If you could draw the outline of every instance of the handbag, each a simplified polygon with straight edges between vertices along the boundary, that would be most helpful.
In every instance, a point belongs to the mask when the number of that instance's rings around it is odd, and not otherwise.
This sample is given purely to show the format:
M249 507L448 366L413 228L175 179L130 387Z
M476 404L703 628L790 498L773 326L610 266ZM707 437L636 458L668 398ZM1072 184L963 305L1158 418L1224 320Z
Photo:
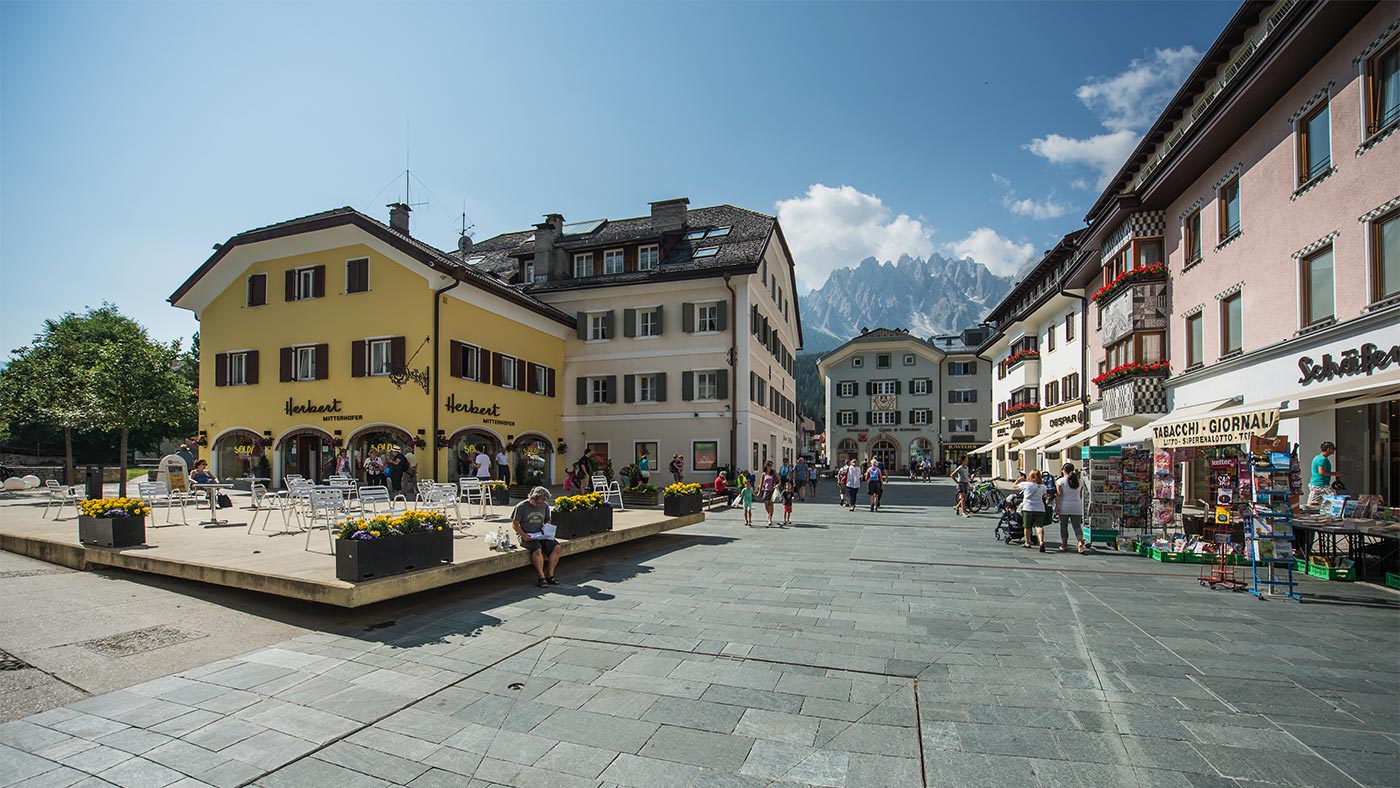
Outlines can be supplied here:
M226 494L222 493L217 493L216 499L218 508L229 508L233 505L230 497Z

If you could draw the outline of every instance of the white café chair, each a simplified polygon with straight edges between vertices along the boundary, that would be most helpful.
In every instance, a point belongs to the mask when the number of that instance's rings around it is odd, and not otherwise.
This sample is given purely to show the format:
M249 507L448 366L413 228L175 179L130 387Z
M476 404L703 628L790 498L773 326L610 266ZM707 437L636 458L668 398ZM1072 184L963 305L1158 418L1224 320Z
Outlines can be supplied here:
M167 516L166 522L170 523L173 507L179 506L182 516L182 524L188 525L186 507L190 500L189 494L179 491L172 492L165 482L142 482L138 484L139 498L154 510L156 506L162 505L166 506ZM153 516L152 527L156 527Z
M359 488L358 497L361 512L363 516L370 517L380 514L393 514L397 506L401 510L406 510L408 506L406 498L401 494L391 497L387 486L366 486Z
M431 511L439 511L446 515L450 510L454 528L463 528L467 527L461 516L457 486L449 484L439 484L425 491L423 500L415 504L416 508Z
M317 529L319 523L324 523L328 533L328 544L330 551L334 553L335 530L349 514L344 497L340 490L328 487L319 487L312 490L308 496L310 505L310 517L306 531L307 537L304 549L308 551L312 533Z
M461 500L467 504L469 514L473 505L478 505L481 519L486 519L490 505L490 491L480 478L472 477L460 477L459 482L459 495Z
M300 527L292 522L297 516L295 505L290 496L282 492L269 491L264 484L255 483L251 485L253 512L247 533L251 535L259 514L266 514L262 530L266 532L273 511L280 512L284 525L284 532L289 528Z
M622 500L620 484L616 479L610 483L604 475L599 474L593 476L591 480L592 487L592 491L602 494L606 500L611 500L614 496L616 497L620 508L625 509L625 505Z
M51 507L56 505L58 508L55 514L55 521L60 516L64 505L72 504L77 515L77 503L86 500L86 496L74 487L66 487L59 484L56 480L50 479L45 482L48 497L43 517L47 517Z
M428 478L418 478L415 484L415 503L422 501L427 491L431 489L435 484L435 480Z

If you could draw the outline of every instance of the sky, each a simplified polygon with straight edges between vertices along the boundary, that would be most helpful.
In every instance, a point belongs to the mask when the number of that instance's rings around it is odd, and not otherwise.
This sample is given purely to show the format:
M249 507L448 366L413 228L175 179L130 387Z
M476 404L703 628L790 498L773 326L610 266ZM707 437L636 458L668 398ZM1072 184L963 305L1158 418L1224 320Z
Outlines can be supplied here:
M411 189L414 235L441 248L454 249L463 210L477 240L532 225L548 212L573 220L645 215L650 201L685 196L696 206L729 203L778 216L794 253L801 290L819 287L831 270L871 257L968 256L1006 275L1080 225L1089 206L1238 6L1234 2L626 3L89 3L0 1L0 359L31 340L45 319L110 301L162 339L189 339L198 321L165 301L221 241L247 229L349 204L387 222L387 204Z

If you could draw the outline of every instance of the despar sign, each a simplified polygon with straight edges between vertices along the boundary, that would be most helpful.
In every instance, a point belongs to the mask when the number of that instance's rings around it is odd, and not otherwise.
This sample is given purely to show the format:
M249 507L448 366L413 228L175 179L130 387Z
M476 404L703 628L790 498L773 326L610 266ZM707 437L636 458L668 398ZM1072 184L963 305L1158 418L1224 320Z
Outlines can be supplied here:
M1370 375L1377 370L1383 370L1394 364L1400 364L1400 345L1396 345L1386 350L1372 343L1365 343L1358 349L1350 349L1342 352L1340 362L1334 360L1331 354L1323 354L1321 362L1315 362L1311 357L1305 356L1300 358L1298 363L1302 376L1298 382L1305 386L1318 381L1325 381L1340 377L1348 377L1363 374Z
M1153 427L1153 448L1175 448L1240 444L1255 436L1266 433L1278 423L1279 413L1277 407L1244 413L1205 417Z

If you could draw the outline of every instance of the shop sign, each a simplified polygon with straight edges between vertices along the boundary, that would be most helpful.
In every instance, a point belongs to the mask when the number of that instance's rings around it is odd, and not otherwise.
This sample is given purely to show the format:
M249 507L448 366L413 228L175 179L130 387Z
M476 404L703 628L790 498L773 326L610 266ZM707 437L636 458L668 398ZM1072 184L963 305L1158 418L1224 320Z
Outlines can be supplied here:
M1280 413L1276 407L1262 410L1238 414L1205 417L1153 427L1153 444L1155 448L1178 448L1190 446L1210 446L1240 444L1257 435L1265 433L1277 425Z
M717 441L698 441L694 443L693 462L693 469L698 470L714 470L717 466Z
M284 407L286 415L314 414L319 413L341 413L342 400L334 399L328 404L317 404L309 399L303 404L297 403L289 396Z
M1048 423L1049 428L1056 428L1068 424L1082 422L1082 411L1076 410L1070 414L1050 419Z
M1004 426L996 428L995 433L995 437L1004 437L1009 434L1010 426Z
M866 442L868 439L868 433L859 433L857 436L857 440L860 442Z
M1360 348L1342 351L1340 361L1336 361L1330 353L1323 355L1321 362L1315 362L1309 355L1299 358L1298 365L1302 375L1298 383L1305 386L1317 381L1325 381L1364 374L1368 376L1379 370L1383 370L1394 364L1400 364L1400 345L1395 345L1387 350L1372 343L1365 343Z
M1089 446L1085 448L1087 459L1107 459L1122 456L1122 446Z
M468 413L494 417L500 415L500 405L496 403L486 406L477 406L473 399L464 404L457 401L454 394L450 394L445 404L445 409L450 413Z
M1009 427L1014 430L1023 427L1025 423L1024 419L1020 418L1016 418L1009 423Z

